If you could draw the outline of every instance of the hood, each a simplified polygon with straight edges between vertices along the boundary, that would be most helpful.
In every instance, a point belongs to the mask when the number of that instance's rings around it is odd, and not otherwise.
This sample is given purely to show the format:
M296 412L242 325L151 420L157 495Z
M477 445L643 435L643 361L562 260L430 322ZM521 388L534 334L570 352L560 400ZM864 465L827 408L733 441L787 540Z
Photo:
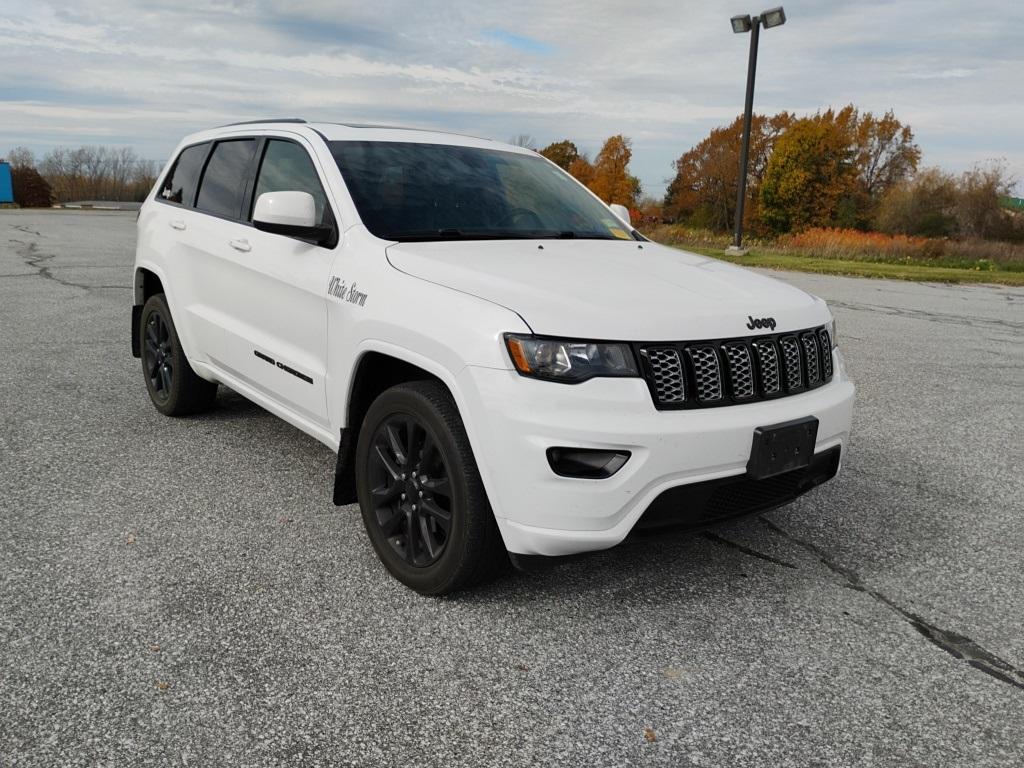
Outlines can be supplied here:
M778 280L717 260L649 242L588 240L506 240L502 241L457 241L393 244L386 249L389 262L403 272L498 304L517 312L536 334L606 340L659 341L733 337L769 333L770 329L748 329L749 318L775 318L777 333L826 323L830 315L823 301Z

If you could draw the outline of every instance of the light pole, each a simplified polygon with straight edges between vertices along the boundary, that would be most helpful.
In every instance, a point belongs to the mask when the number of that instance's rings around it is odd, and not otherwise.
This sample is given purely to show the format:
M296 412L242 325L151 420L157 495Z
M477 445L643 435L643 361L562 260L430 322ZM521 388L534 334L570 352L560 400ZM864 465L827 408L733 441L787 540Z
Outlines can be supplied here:
M786 20L784 9L780 6L763 12L759 16L741 15L731 17L731 23L734 33L751 33L745 102L743 132L739 170L739 178L734 236L734 243L728 250L734 252L742 252L742 232L748 167L751 124L757 53L760 27L770 28L784 24Z

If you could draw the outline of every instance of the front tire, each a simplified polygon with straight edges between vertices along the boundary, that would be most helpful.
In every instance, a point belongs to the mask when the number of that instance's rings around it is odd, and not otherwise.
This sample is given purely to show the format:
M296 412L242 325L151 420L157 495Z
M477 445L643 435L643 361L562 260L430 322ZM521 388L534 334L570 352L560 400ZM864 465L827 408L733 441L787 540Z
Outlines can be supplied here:
M192 369L181 346L165 296L161 293L152 295L145 303L141 314L139 347L141 354L143 372L148 393L156 409L167 416L180 416L197 413L207 410L212 406L216 396L217 385L200 378Z
M421 594L436 595L446 594L484 582L507 568L508 560L461 418L448 390L438 382L420 381L398 385L382 393L369 408L360 430L356 454L356 484L364 524L375 551L387 570L398 580Z

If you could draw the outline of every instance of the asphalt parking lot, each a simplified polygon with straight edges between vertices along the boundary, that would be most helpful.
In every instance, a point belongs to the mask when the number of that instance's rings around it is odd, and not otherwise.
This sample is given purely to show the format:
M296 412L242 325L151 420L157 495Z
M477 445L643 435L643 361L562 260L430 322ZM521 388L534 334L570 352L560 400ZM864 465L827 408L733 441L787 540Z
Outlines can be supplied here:
M447 599L421 598L390 579L374 557L355 507L334 508L329 499L334 454L312 439L224 389L215 413L185 420L164 419L150 405L129 342L134 213L0 211L0 766L26 765L689 766L1018 766L1024 764L1024 290L779 274L829 300L837 316L840 344L859 389L853 440L841 477L786 508L699 534L623 546L536 576L513 575L474 593Z

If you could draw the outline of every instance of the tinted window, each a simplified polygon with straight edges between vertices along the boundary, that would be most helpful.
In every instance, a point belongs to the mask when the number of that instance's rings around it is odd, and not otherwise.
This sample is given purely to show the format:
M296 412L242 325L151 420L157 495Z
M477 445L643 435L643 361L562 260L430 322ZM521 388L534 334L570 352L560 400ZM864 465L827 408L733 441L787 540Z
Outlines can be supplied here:
M560 238L633 239L629 230L601 203L558 167L535 155L480 148L405 142L330 142L331 150L367 229L379 237L394 240Z
M326 209L326 197L311 158L302 147L292 142L277 140L268 140L256 187L254 201L264 192L289 191L303 191L312 195L316 204L316 214L318 222L324 223L324 213Z
M180 204L191 205L193 200L197 182L209 145L203 144L187 148L182 151L158 193L159 197L167 201Z
M242 202L250 165L256 144L255 139L217 142L203 176L195 207L205 212L238 219L241 215Z

